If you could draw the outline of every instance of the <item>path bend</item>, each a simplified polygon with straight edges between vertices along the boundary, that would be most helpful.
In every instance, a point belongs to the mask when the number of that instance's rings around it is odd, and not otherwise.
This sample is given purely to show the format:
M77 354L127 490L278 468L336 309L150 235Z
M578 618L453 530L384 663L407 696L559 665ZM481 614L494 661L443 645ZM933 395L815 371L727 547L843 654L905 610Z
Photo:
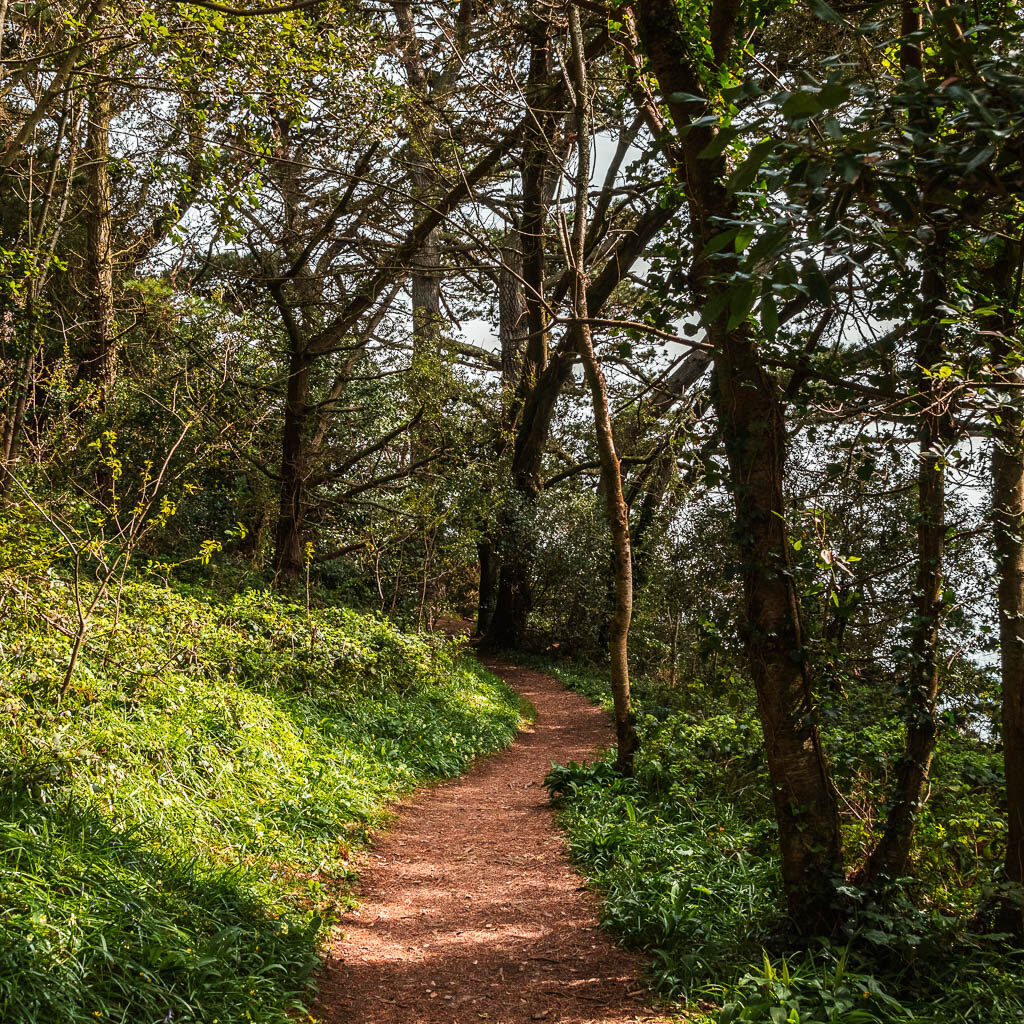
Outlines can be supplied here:
M605 713L546 674L482 658L484 664L535 705L538 719L507 751L479 761L467 775L420 792L400 807L395 826L378 837L361 877L359 910L345 917L344 938L333 947L319 977L320 993L315 1016L328 1024L516 1024L543 1020L549 1024L623 1024L660 1019L648 1007L648 994L637 978L639 961L618 947L598 926L596 900L568 863L565 843L541 783L551 764L589 760L614 739Z

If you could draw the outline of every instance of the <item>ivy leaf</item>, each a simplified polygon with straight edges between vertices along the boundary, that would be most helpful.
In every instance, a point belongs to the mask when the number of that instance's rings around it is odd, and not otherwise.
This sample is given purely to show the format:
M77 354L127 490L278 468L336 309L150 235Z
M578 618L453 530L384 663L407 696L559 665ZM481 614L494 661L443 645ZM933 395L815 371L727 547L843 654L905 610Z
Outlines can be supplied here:
M781 111L789 120L794 120L809 117L822 112L825 108L819 91L806 89L789 93L787 97L782 104Z
M738 232L738 228L732 227L712 237L705 246L702 252L703 256L712 255L721 251L734 239Z
M739 133L740 129L735 127L722 127L698 155L699 159L713 159L721 155L727 147Z
M696 94L685 92L673 92L668 96L670 103L699 103L703 104L707 102L707 98Z
M726 326L726 331L731 331L741 323L748 315L753 304L756 287L754 281L748 281L737 285L730 289L729 316Z

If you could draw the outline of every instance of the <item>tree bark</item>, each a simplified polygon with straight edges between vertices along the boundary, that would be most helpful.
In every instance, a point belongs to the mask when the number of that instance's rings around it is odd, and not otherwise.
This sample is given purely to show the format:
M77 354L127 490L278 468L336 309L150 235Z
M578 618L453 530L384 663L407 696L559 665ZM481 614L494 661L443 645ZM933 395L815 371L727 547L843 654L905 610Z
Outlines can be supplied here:
M1007 836L1005 871L1007 880L1017 886L1024 886L1024 541L1024 419L1016 405L1006 405L1001 414L1003 421L997 431L992 458L995 553L999 576L998 590L1002 694L1001 730L1006 784ZM1016 935L1024 934L1021 902L1011 902L1011 918ZM1019 386L1024 380L1018 370L1015 383Z
M308 402L310 363L308 356L302 350L293 350L290 360L282 431L281 488L280 510L277 527L274 564L276 572L281 579L291 581L298 579L303 572L306 559L304 530L306 501L305 492L307 471L305 445L305 429L308 413Z
M720 320L709 333L715 345L715 403L728 460L735 511L735 530L744 588L744 645L757 696L778 827L783 880L791 914L800 926L813 932L830 930L835 923L834 886L842 871L842 852L836 796L820 741L799 606L790 563L783 493L786 432L776 384L761 364L746 330L722 331Z
M937 735L937 699L940 681L939 639L944 581L943 568L946 531L944 449L952 434L948 390L939 376L918 375L919 409L919 455L917 501L917 566L915 580L915 608L907 679L905 744L883 833L868 859L865 876L871 880L883 877L894 879L906 874L909 866L914 829L925 796ZM940 329L932 313L942 296L942 276L935 268L927 268L922 277L922 300L918 313L929 318L920 326L916 358L919 366L930 369L943 357Z
M485 535L477 542L477 550L479 570L479 590L476 635L481 637L487 634L493 616L498 576L498 563L490 537Z
M621 469L615 446L606 383L593 346L588 317L587 286L584 262L590 165L591 127L590 102L579 8L572 4L569 10L575 92L575 116L577 155L576 190L572 241L568 257L574 272L573 307L576 342L591 395L598 451L606 487L607 517L611 536L615 586L614 610L609 629L610 672L617 740L616 767L623 774L631 777L639 744L631 703L628 663L628 636L632 610L633 591L628 509L623 493Z
M714 403L728 459L735 514L735 534L743 581L745 614L742 629L748 663L756 692L778 825L783 880L789 911L797 927L807 932L830 932L838 917L835 888L843 863L836 796L820 741L797 596L790 567L783 486L787 439L778 385L762 363L748 322L729 328L727 312L706 321L707 339L713 347ZM704 86L692 63L687 36L673 0L644 0L637 6L637 29L680 138L681 171L686 181L695 260L689 269L695 292L708 304L728 288L729 260L711 265L702 255L709 240L733 214L733 201L724 187L726 171L724 157L705 158L700 155L715 134L712 126L691 124L705 112L705 102L686 98L704 96ZM713 0L707 28L716 62L726 61L734 49L733 32L738 7L734 0Z
M487 643L498 649L516 649L523 643L532 600L531 578L535 544L533 525L535 506L540 490L540 461L560 383L547 409L548 388L540 395L542 377L548 368L548 315L545 300L545 284L549 170L554 113L547 106L537 107L538 100L545 94L552 76L548 13L529 12L530 59L526 95L529 104L528 119L522 147L523 187L520 244L526 333L517 384L509 416L511 424L519 424L513 455L512 477L514 506L501 509L498 535L501 564L496 601Z
M915 604L906 690L905 743L883 832L866 862L866 879L899 878L909 871L914 829L925 797L937 738L937 700L940 683L939 647L946 529L945 510L945 451L953 436L952 396L947 381L931 371L945 357L946 345L937 310L946 297L945 259L949 238L948 230L940 230L933 244L923 252L919 302L915 311L916 328L915 361L919 369L916 381L919 453L917 501ZM922 70L920 45L915 36L922 24L920 10L909 0L903 6L901 62L904 75ZM918 177L926 214L936 206L931 183L920 170ZM908 116L920 129L930 130L931 116L912 107Z
M502 460L515 427L518 405L516 398L528 335L526 306L522 288L522 258L518 232L511 228L501 252L501 265L498 270L499 339L501 366L501 416L493 441L494 458L499 472L507 466ZM490 628L495 610L501 566L499 547L494 535L497 524L493 516L487 516L478 545L479 587L477 636L485 636Z
M110 391L115 381L117 358L115 337L113 285L112 234L109 128L112 115L108 82L102 61L89 94L88 109L89 120L85 148L88 178L87 223L87 275L90 318L85 352L79 370L79 378L96 383L98 389L97 405L102 412L106 407Z
M1015 319L1009 310L1018 308L1022 252L1019 243L1011 246L996 268L996 287L1004 302L1003 313L990 346L995 371L1000 382L1010 386L994 432L992 458L992 492L994 547L998 581L1002 707L1001 729L1006 787L1007 835L1004 869L1007 881L1018 890L1007 895L1000 910L1000 927L1019 937L1024 935L1024 829L1024 418L1020 403L1024 373L1019 362Z
M416 461L430 445L438 430L440 409L435 401L436 389L432 387L440 354L441 330L441 261L439 224L424 232L421 244L410 260L410 288L412 308L412 380L417 403L428 409L414 431L412 461ZM408 129L413 229L419 230L441 200L442 188L438 178L440 140L435 129L434 95L423 62L411 6L407 0L391 4L399 26L403 65L411 95L406 114Z

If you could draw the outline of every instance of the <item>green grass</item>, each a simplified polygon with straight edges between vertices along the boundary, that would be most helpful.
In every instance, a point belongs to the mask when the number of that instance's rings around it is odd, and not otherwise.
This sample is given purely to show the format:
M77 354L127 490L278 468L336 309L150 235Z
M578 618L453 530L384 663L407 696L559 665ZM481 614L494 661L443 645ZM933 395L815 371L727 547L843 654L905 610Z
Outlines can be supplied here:
M698 1018L725 1024L743 1020L772 1024L982 1024L1024 1021L1024 986L1019 979L1023 957L977 927L973 915L983 906L998 873L998 775L992 770L998 756L983 744L946 735L937 754L943 764L944 792L930 802L918 833L917 886L886 894L849 891L857 902L846 932L807 951L788 934L780 885L774 825L757 721L751 710L726 706L698 685L673 691L649 680L638 680L633 691L642 743L635 779L618 777L610 758L589 766L572 764L554 768L548 779L566 829L572 856L601 893L603 922L628 945L648 953L652 981L665 996L688 1004ZM833 720L826 736L832 750L844 752L836 768L840 790L852 797L866 786L863 764L896 755L881 749L881 733L869 735L855 723ZM567 685L609 707L608 685L600 674L575 666L547 666ZM849 848L864 838L864 824L856 818L845 825Z
M257 590L219 601L141 581L126 586L117 612L111 599L101 606L67 697L56 698L70 646L67 637L44 622L70 622L70 594L59 576L51 574L29 586L9 579L0 648L0 1020L7 1024L285 1022L307 1012L319 940L347 905L357 857L371 830L386 823L388 802L420 783L464 772L473 757L511 743L525 710L514 693L449 642L402 634L386 622L339 608L307 611Z

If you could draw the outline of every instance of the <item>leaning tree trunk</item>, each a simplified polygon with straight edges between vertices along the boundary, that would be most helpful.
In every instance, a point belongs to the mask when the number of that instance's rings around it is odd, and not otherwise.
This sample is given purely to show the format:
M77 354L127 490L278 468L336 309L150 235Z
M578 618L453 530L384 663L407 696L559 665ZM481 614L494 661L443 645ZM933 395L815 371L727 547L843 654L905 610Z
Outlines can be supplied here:
M791 914L802 927L815 932L830 929L835 922L834 886L842 871L842 851L836 795L821 745L796 589L790 564L783 487L786 452L786 431L776 383L760 363L752 341L742 329L729 332L712 330L709 335L715 346L715 406L728 459L735 512L735 534L740 556L744 593L744 646L757 697L778 828L783 880Z
M569 10L575 92L575 117L577 156L575 207L572 238L568 254L574 272L573 295L574 331L592 401L596 437L605 489L608 522L611 535L615 587L614 609L609 628L610 672L617 740L617 767L623 775L632 775L638 742L631 702L628 663L628 636L632 610L633 590L628 509L623 492L621 469L615 446L606 383L593 346L588 314L585 250L591 133L590 102L579 9L573 4Z

